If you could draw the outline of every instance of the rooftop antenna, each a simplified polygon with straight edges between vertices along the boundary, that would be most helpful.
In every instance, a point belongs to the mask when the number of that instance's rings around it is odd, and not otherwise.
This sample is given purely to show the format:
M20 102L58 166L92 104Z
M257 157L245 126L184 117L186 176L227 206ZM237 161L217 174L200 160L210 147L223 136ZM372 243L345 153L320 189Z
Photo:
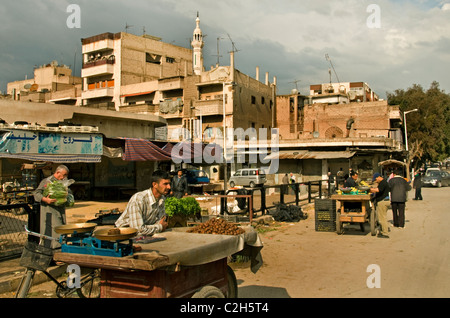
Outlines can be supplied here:
M338 82L340 85L340 81L339 78L337 74L330 58L328 54L325 54L325 57L327 61L329 61L330 64L336 76ZM329 68L330 80L330 85L331 83L331 71Z
M292 82L288 82L290 83L294 83L296 87L296 88L298 92L298 87L297 83L302 81L300 80L296 80Z
M220 55L219 44L220 40L225 38L220 37L217 37L217 55L213 55L213 56L217 56L217 65L221 64L220 63L220 57L222 57L222 55Z
M125 28L125 32L128 33L128 29L129 29L134 26L130 25L129 26L126 22Z
M230 40L232 44L232 52L236 52L241 51L237 49L235 45L235 44L231 38L232 37L228 34L227 33L229 40L230 38Z
M143 28L143 35L146 35L146 30L144 25Z

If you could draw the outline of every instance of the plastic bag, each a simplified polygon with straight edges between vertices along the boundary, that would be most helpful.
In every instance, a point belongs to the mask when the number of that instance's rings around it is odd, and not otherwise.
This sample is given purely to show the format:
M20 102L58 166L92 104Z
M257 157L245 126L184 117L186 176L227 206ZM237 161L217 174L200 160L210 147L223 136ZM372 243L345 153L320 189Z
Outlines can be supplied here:
M44 189L43 194L46 198L48 196L52 199L56 199L56 202L52 203L56 206L61 206L66 204L69 206L74 206L74 200L73 195L69 194L68 187L76 181L72 179L66 179L64 180L56 180L47 184Z

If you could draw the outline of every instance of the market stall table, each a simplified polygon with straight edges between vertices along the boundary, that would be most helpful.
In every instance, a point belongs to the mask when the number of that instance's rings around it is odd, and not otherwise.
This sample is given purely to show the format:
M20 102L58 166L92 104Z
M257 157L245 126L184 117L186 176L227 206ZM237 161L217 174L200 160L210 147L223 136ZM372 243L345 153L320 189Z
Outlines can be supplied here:
M244 227L246 233L239 235L223 235L186 233L186 228L179 228L160 233L154 236L155 241L147 244L134 243L134 248L140 250L131 255L120 257L116 257L57 252L54 256L54 260L90 268L101 268L101 298L137 298L141 297L150 298L181 297L209 297L204 288L214 286L210 295L214 296L218 289L225 295L229 297L236 297L237 291L236 279L232 270L227 264L228 256L239 253L248 253L249 249L252 256L252 271L255 272L262 264L260 252L262 244L256 232L252 227Z
M336 200L340 202L340 206L336 212L336 230L338 234L343 234L343 223L356 223L360 224L361 230L364 231L364 223L369 222L370 224L371 234L374 235L376 234L376 220L375 209L371 209L371 201L370 194L336 194L331 196L331 200Z

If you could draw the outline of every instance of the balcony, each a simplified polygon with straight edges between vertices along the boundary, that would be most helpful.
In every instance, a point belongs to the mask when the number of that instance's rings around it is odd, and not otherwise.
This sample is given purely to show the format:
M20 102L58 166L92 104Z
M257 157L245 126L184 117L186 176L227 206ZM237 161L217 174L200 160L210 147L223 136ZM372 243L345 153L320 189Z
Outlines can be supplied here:
M103 59L101 60L97 60L92 62L84 63L82 68L81 77L85 78L90 77L104 75L109 75L114 74L114 69L115 59Z
M201 112L202 116L214 115L223 115L223 98L222 97L218 98L209 100L198 100L194 101L194 105L193 105L200 115Z
M107 97L114 97L114 87L106 87L102 88L92 89L85 91L83 91L82 95L82 99L91 99Z

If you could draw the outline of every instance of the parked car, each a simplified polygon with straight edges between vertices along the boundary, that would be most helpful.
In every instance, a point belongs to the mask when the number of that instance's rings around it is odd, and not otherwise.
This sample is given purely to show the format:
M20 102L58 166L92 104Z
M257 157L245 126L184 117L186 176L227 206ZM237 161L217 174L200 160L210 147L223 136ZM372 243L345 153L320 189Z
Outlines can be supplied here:
M450 174L446 172L439 169L433 168L428 168L424 176L423 178L422 176L422 184L425 186L433 186L437 187L446 186L450 186Z
M254 187L258 185L264 184L267 181L265 173L262 169L254 168L248 168L244 169L240 169L230 178L229 183L230 187L233 187L237 185Z
M197 169L183 169L183 173L186 177L187 179L188 185L195 185L199 186L200 185L209 184L210 180L208 175L205 171Z

